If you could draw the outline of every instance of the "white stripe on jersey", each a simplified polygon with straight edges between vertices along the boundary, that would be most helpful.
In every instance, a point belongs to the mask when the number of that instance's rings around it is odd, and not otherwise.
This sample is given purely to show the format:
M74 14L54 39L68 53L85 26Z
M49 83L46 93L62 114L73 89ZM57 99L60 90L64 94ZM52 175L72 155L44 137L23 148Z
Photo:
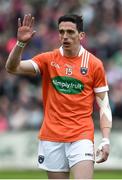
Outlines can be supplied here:
M85 50L83 53L81 63L81 67L88 68L89 56L89 52Z
M83 67L86 67L87 56L88 52L86 50L85 54Z
M86 65L86 68L88 68L89 56L91 54L88 53Z
M83 64L84 60L83 62L86 50L83 52L81 63L81 67L83 67Z

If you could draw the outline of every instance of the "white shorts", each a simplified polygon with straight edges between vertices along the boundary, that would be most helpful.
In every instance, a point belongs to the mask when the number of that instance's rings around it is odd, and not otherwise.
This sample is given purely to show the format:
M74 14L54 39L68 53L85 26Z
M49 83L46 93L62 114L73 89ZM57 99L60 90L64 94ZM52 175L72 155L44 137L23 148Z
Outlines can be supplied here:
M75 142L69 143L64 143L45 141L39 141L38 160L38 167L45 170L55 172L68 172L71 167L77 163L81 161L88 160L94 161L94 146L92 142L92 141L85 139L84 140L80 140Z

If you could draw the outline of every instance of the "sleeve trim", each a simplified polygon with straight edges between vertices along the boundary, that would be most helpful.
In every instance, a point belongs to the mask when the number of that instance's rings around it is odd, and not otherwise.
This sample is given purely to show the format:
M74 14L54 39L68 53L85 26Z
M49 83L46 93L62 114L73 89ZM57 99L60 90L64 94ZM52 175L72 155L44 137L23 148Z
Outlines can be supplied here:
M108 91L109 91L109 87L108 86L104 86L102 87L94 88L94 92L97 93Z
M36 72L36 74L40 74L40 70L38 64L32 60L30 60L30 61L34 68Z

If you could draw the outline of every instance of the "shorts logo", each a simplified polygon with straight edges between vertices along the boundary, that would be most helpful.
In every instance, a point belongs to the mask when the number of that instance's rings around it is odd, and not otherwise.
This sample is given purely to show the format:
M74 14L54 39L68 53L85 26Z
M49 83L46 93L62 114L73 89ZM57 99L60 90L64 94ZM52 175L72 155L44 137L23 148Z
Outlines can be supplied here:
M40 155L38 157L38 161L40 164L44 162L44 156Z
M89 153L85 153L85 156L89 156L93 157L93 154Z

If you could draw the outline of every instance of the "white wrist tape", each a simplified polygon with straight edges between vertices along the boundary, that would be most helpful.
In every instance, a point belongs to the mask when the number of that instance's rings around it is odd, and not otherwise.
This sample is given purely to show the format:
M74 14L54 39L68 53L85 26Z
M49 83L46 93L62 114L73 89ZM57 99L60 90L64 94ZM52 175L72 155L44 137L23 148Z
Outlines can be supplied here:
M109 146L110 142L108 138L103 138L102 141L98 147L99 148L97 149L101 151L103 147L104 146L108 144Z
M17 46L22 47L20 48L24 48L26 44L26 43L18 41L17 42Z
M112 124L112 116L111 109L109 103L108 94L106 91L104 99L102 99L97 96L96 97L97 102L100 108L100 114L101 126L102 128L107 127L111 128Z

